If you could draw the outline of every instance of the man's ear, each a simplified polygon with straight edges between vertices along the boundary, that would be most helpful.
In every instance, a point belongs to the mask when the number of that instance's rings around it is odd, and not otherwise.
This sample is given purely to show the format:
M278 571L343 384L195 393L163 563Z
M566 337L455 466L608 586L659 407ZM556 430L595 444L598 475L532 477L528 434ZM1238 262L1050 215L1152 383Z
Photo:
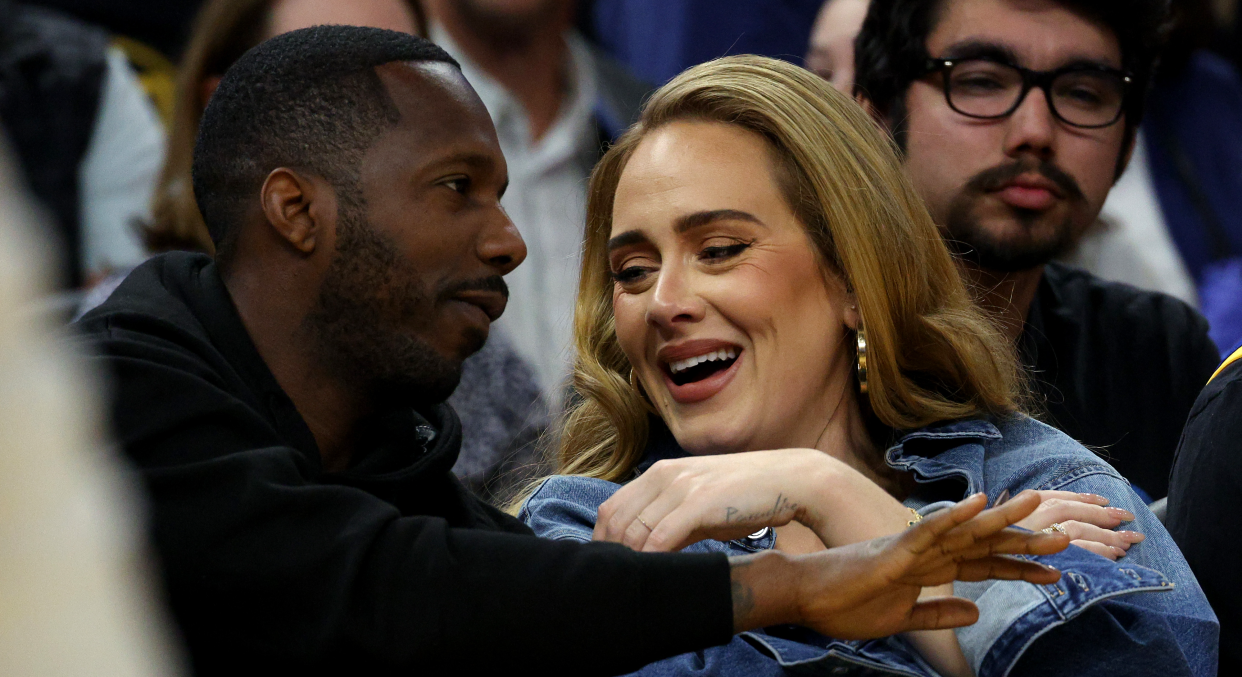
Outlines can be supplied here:
M866 112L885 132L889 132L889 126L886 117L878 110L874 104L865 94L860 91L855 91L854 96L855 100Z
M336 214L335 197L325 182L287 168L277 168L268 175L261 189L261 204L266 221L281 239L303 254L310 255L334 227L335 223L325 223L325 217Z

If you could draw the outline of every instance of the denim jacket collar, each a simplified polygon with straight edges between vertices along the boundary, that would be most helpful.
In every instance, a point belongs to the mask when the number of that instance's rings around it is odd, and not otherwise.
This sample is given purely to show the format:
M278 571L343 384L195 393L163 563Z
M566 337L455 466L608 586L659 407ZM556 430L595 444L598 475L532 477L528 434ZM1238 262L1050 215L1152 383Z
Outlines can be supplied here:
M993 422L981 418L938 423L921 429L901 433L898 439L885 453L885 463L895 469L913 472L917 480L924 483L956 477L966 480L968 495L985 489L984 477L985 442L1002 439L1002 434Z

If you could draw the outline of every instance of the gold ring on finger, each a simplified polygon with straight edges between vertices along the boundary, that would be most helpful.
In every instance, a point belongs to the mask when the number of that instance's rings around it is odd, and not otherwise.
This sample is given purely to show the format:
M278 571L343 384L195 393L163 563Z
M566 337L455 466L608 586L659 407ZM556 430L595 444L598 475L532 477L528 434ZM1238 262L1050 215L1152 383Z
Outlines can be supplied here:
M642 516L636 516L637 521L639 521L642 526L646 527L649 531L653 531L652 527L645 522L641 517Z
M1061 523L1054 523L1041 531L1044 533L1050 534L1055 531L1068 536L1068 533L1064 527Z

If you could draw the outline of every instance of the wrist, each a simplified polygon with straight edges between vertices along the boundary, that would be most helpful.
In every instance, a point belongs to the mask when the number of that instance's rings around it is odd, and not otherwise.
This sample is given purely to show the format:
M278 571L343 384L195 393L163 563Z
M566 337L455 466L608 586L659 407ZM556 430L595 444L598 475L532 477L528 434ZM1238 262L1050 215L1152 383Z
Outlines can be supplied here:
M776 550L771 550L753 555L730 558L730 573L734 628L734 633L779 624L797 624L801 622L802 616L798 602L803 567L799 567L795 558Z

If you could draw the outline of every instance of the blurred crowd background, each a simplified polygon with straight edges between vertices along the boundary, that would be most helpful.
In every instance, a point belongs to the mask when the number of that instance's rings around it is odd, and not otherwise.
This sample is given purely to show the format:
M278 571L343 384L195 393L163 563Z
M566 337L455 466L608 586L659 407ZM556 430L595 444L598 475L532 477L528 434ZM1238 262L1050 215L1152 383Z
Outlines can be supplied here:
M759 53L807 66L845 91L852 90L852 45L868 0L179 0L0 0L0 124L7 134L0 200L0 301L6 309L39 308L39 337L104 300L129 270L153 254L174 249L212 251L190 187L190 158L199 119L224 71L247 49L278 33L325 22L377 26L426 35L456 57L493 116L512 179L503 203L526 241L530 259L510 276L511 304L484 351L470 360L454 403L468 431L457 473L478 491L487 492L513 465L524 463L565 395L587 176L605 146L631 124L646 94L689 66L728 54ZM1175 16L1136 150L1093 229L1064 259L1103 277L1169 293L1199 308L1212 324L1212 338L1226 355L1242 341L1242 24L1238 0L1175 0ZM20 461L6 476L14 489L35 482L89 499L89 505L34 510L20 530L6 520L0 554L43 546L70 557L53 560L93 572L59 597L88 625L111 628L95 659L128 674L144 673L126 654L162 653L161 641L130 609L106 605L106 600L144 600L119 591L135 585L129 561L141 558L136 539L72 535L124 531L127 511L110 512L127 489L120 480L100 483L95 449L104 435L82 422L53 425L63 432L43 458L5 454ZM81 420L92 421L96 395L71 373L53 384L29 369L35 364L73 364L66 356L23 349L40 341L0 339L5 398L56 397L82 402ZM9 557L0 599L36 599L8 594L74 578L45 560ZM45 430L66 412L3 406L7 430ZM36 653L0 648L0 673L52 674L19 662ZM38 642L39 625L31 622L12 642ZM4 443L24 446L30 439L8 434ZM97 600L94 606L73 602L77 593ZM57 611L39 602L49 619Z

